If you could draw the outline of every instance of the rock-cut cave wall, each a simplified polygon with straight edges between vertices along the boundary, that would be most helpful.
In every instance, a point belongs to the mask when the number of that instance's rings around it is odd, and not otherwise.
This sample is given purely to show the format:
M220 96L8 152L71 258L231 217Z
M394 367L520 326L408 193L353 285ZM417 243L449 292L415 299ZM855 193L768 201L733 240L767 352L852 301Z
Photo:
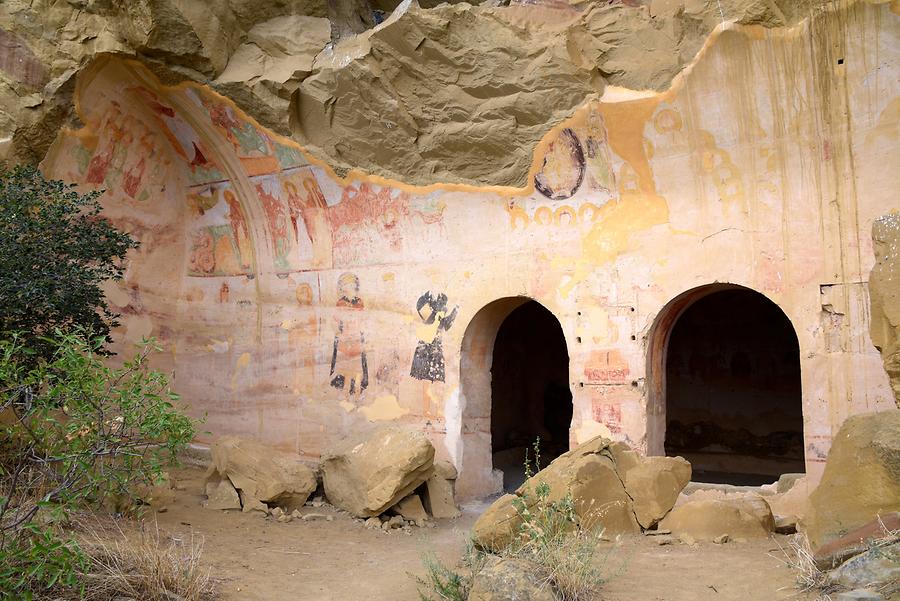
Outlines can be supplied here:
M866 278L874 260L869 232L875 219L895 208L899 173L883 167L897 147L897 4L857 2L797 20L793 16L721 26L709 39L701 26L696 44L650 79L629 80L629 69L607 67L584 79L559 53L581 57L571 7L412 7L358 37L340 37L302 66L271 60L291 56L266 44L288 44L278 35L199 40L189 51L166 55L166 31L153 30L138 52L108 31L91 42L101 52L71 60L73 114L50 119L47 73L20 76L35 82L34 114L6 119L8 158L30 149L21 136L38 129L54 140L41 164L48 174L104 190L106 215L142 240L123 281L107 291L124 324L116 336L121 350L148 334L158 338L166 351L157 358L195 414L207 416L204 431L251 435L311 457L351 430L390 420L424 429L458 466L463 497L491 492L490 399L461 377L461 363L488 370L472 379L489 382L490 342L465 345L483 308L500 298L532 297L555 315L566 339L573 408L570 442L605 433L649 452L664 452L666 401L652 368L659 327L673 298L710 283L727 282L760 292L783 309L798 338L801 369L804 455L808 471L820 469L835 429L850 413L892 406L890 387L868 333ZM524 50L499 62L515 83L487 71L481 81L451 60L465 81L462 105L415 83L429 74L418 65L447 61L460 18L480 34L469 61L495 30L480 21L491 19ZM230 58L242 48L268 53L247 62L291 76L289 88L233 70ZM586 38L603 40L607 59L629 44L651 44L653 31L625 40L594 33ZM578 10L580 28L587 13L626 16L630 8L603 9L586 5ZM536 105L532 94L544 76L554 84ZM252 100L267 94L278 98L268 113ZM261 15L246 31L284 15ZM214 41L232 50L206 57ZM334 34L318 22L321 41ZM538 39L550 49L532 54Z

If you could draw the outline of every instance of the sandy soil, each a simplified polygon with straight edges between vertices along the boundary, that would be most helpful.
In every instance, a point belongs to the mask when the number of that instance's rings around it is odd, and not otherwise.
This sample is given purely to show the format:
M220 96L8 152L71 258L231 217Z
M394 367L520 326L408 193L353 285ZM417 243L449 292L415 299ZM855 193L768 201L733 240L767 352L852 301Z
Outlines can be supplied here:
M304 507L305 512L334 515L333 520L295 521L284 524L255 515L202 509L202 472L188 468L175 473L178 490L176 502L165 512L155 515L161 527L174 534L202 536L204 542L203 561L219 581L223 600L237 601L418 601L413 575L423 575L422 556L428 552L453 565L463 553L465 535L485 505L466 506L460 519L440 521L435 528L413 528L410 534L369 530L349 516L326 507ZM776 539L745 543L658 546L655 537L630 537L604 548L607 582L603 601L771 601L783 599L808 599L795 591L791 572L776 558L781 556Z

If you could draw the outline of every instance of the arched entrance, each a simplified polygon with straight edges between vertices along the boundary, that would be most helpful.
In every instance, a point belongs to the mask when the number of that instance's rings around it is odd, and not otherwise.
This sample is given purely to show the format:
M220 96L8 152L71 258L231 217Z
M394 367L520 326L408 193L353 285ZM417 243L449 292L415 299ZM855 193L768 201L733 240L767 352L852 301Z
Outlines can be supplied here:
M568 384L568 353L562 329L556 317L539 303L526 297L511 297L495 301L482 308L471 321L463 337L460 369L462 418L461 431L462 453L457 493L462 498L479 497L516 487L522 480L524 452L540 436L543 464L568 449L569 429L572 417L572 397Z
M568 450L569 430L572 418L572 396L568 383L568 356L566 342L559 322L551 312L535 301L529 301L512 311L504 320L495 338L491 374L491 433L493 466L504 473L504 489L508 491L518 488L524 480L524 460L536 441L540 440L541 461L544 465Z
M695 481L753 485L771 482L784 473L805 471L799 347L796 334L788 318L778 306L761 294L744 287L717 284L692 290L672 301L660 314L651 337L650 358L651 390L651 413L656 410L656 419L650 423L657 452L683 456L692 463Z

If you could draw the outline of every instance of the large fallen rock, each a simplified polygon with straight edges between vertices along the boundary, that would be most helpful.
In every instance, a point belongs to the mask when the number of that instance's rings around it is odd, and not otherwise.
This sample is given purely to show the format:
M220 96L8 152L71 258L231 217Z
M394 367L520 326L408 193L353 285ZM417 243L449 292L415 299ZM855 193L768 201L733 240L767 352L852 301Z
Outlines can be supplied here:
M416 494L411 494L401 500L392 508L392 512L402 517L407 520L421 525L428 519L428 515L423 505L420 497Z
M280 451L256 441L233 436L228 436L218 440L211 445L212 464L207 475L207 481L217 493L228 494L221 490L221 480L227 479L240 494L241 503L245 511L256 509L265 511L268 504L291 510L302 506L316 488L317 482L314 471L304 464L296 454Z
M492 559L489 564L475 575L467 601L556 601L556 597L551 586L536 575L540 572L535 565L528 561L520 559L504 559L500 560Z
M457 471L453 465L445 461L435 462L435 472L426 482L426 489L423 501L426 509L433 518L454 518L459 516L460 512L456 505L454 497L454 482L457 476Z
M724 535L731 539L750 539L767 537L774 528L774 520L770 511L766 515L755 502L731 499L724 500L712 499L702 499L688 502L675 508L660 523L660 529L670 530L672 534L684 540L706 541L710 542L719 539Z
M571 494L576 512L585 527L601 526L607 534L635 533L640 531L633 509L632 502L616 469L616 464L608 449L609 440L595 438L595 443L583 445L558 458L523 484L517 492L520 496L530 494L533 498L538 486L543 483L549 486L548 502L556 502Z
M405 497L433 475L434 447L423 433L388 426L378 429L371 433L348 438L342 441L323 455L321 464L325 494L330 502L358 517L371 517L379 515Z
M508 546L512 543L522 523L522 519L515 505L518 498L515 494L505 494L499 498L487 508L478 519L473 528L473 540L482 548L497 552Z
M888 375L897 407L900 408L900 214L894 213L875 219L872 228L873 249L875 256L875 262L869 278L870 313L871 317L870 334L874 345L881 352L884 368Z
M481 547L495 551L509 544L514 538L522 522L513 503L518 496L524 504L532 505L538 501L536 493L541 484L550 488L545 502L552 503L571 495L576 513L584 527L602 527L607 535L641 532L641 526L650 527L668 513L690 477L690 464L681 458L642 457L623 443L596 437L559 457L524 483L513 495L505 495L494 502L477 521L474 528L474 540Z
M810 495L808 513L803 525L813 550L822 545L874 520L879 516L900 510L900 410L890 410L884 412L854 415L846 420L834 438L820 484Z
M681 457L649 457L625 474L625 490L633 500L634 512L638 522L644 528L651 528L673 507L680 493L689 482L692 472L690 463Z
M205 491L207 498L204 505L207 509L220 510L240 510L242 507L239 494L228 478L219 477L217 473L208 478L205 484Z

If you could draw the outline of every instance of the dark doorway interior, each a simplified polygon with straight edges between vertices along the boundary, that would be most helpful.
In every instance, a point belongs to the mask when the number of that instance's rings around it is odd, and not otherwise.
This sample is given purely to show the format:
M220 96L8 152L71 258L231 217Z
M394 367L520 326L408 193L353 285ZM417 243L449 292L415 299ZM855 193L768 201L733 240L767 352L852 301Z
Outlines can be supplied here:
M545 465L568 449L570 426L573 412L572 395L568 385L568 356L566 342L559 322L551 312L535 301L529 301L512 311L499 328L494 344L491 377L492 408L491 425L493 465L504 472L504 489L508 491L517 488L524 479L524 462L526 449L533 460L532 444L540 437L541 464Z
M792 325L779 307L760 294L748 289L726 289L702 297L687 308L673 326L666 354L666 455L682 455L693 464L693 481L750 485L772 482L784 473L805 471L804 460L800 369L798 341Z

